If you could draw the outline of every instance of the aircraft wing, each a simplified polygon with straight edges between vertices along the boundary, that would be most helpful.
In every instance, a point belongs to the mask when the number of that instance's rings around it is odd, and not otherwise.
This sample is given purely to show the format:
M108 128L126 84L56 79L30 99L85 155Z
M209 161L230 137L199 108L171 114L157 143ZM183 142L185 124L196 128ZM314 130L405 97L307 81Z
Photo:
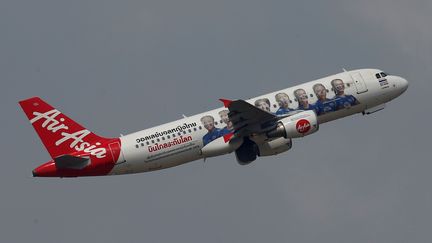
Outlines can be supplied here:
M279 120L281 117L268 112L256 107L249 103L243 100L237 100L233 101L224 99L219 99L224 103L225 107L229 109L229 118L232 122L235 130L238 135L244 136L249 135L253 133L260 133L265 131L269 128L273 126L275 121Z

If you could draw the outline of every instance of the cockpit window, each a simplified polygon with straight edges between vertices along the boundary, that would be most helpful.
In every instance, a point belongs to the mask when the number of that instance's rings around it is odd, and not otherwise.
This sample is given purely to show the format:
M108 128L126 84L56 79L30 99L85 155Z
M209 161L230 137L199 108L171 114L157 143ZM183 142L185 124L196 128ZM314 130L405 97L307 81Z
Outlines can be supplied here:
M377 79L380 79L381 77L379 73L376 73L375 75Z
M385 77L389 74L387 74L383 72L380 73L382 77Z

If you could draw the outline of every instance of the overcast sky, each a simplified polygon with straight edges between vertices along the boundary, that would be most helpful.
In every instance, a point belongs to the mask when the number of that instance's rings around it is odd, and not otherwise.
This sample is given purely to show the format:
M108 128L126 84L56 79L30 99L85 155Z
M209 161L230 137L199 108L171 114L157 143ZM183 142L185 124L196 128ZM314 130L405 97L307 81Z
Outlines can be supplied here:
M0 172L0 242L75 242L258 242L381 242L432 242L432 207L431 116L428 104L432 88L430 72L432 65L432 2L428 0L303 1L253 0L146 0L142 1L82 0L1 0L0 5L0 24L1 140L2 168ZM292 150L278 156L264 157L247 166L238 165L233 154L191 163L161 171L133 175L68 179L31 178L31 169L51 159L17 103L20 99L39 96L98 134L105 136L125 134L219 107L219 98L245 99L339 72L343 69L378 68L406 78L410 83L410 89L380 112L367 116L357 115L323 125L318 133L295 141Z

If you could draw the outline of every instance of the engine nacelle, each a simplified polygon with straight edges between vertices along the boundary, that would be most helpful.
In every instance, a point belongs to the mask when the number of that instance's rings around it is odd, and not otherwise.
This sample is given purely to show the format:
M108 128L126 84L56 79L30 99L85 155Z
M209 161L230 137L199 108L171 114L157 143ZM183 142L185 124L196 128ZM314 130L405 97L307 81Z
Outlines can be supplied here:
M319 127L316 115L314 111L309 110L307 111L303 111L288 117L282 119L277 122L276 128L268 132L267 135L270 138L275 138L279 137L288 138L296 138L306 136L318 131Z
M258 156L269 156L278 154L289 150L292 146L292 142L291 138L286 138L281 137L274 139L271 141L266 142L258 145Z

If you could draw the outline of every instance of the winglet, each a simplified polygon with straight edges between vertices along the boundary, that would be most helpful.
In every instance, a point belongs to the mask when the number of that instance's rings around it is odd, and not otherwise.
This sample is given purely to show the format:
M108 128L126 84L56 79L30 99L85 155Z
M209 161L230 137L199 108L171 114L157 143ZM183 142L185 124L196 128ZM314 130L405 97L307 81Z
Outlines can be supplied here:
M232 100L224 99L219 99L222 103L223 101L224 107L228 108L232 102Z
M235 133L230 132L232 133L229 133L223 136L225 144L226 143L229 141L230 141L230 140L234 134Z

